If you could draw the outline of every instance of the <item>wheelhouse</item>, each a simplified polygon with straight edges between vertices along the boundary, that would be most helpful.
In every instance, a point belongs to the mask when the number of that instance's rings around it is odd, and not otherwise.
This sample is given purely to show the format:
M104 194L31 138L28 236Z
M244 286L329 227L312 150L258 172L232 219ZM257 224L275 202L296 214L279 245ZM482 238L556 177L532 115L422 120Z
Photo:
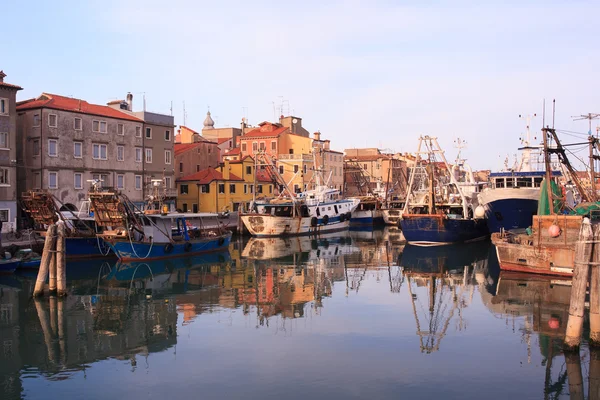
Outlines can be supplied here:
M507 172L491 173L489 177L490 184L493 189L502 188L539 188L545 176L545 171L535 171L531 172ZM552 177L558 177L562 175L560 171L552 171Z

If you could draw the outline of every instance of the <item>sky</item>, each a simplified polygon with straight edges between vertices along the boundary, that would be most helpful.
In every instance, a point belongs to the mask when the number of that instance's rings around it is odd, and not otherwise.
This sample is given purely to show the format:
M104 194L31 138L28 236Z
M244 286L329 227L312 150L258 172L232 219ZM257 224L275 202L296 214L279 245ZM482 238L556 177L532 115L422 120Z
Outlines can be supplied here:
M122 0L53 2L4 0L2 6L0 69L8 75L5 81L25 87L18 95L19 100L35 97L45 92L77 97L99 105L134 93L134 110L142 110L144 96L147 110L174 114L176 123L185 124L200 131L209 106L217 126L238 126L245 115L252 126L283 113L303 118L303 126L311 132L319 130L337 151L352 147L373 147L402 152L416 151L419 135L437 136L450 161L456 157L455 139L459 137L468 143L462 152L474 169L500 169L506 157L516 154L526 123L518 115L538 114L531 125L537 132L542 126L543 103L546 99L546 124L552 125L552 99L556 99L556 128L587 133L587 121L573 121L572 116L600 111L598 102L600 54L597 49L599 1L387 1L198 1ZM563 141L582 141L568 136Z

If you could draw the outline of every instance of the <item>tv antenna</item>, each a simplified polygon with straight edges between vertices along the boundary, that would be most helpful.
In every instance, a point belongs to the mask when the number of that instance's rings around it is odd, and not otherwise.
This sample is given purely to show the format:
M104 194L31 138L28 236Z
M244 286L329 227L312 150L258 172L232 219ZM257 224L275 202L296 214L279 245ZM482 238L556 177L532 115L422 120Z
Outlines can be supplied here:
M183 125L186 126L187 126L186 122L187 116L185 105L185 101L183 101Z
M467 142L464 140L458 137L454 140L454 147L458 149L457 160L459 163L461 159L461 153L462 149L467 147Z
M589 114L584 114L577 116L572 116L572 117L574 121L583 120L588 120L589 122L589 126L588 135L592 137L592 130L591 126L592 124L592 120L594 120L600 118L600 114L594 113L587 113Z

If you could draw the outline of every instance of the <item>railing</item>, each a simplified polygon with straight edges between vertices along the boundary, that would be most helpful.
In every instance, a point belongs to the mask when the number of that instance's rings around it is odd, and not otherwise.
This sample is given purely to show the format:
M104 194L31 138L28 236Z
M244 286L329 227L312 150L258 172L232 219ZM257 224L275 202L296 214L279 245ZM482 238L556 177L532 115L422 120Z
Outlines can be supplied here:
M312 161L313 159L312 155L310 154L279 154L278 157L279 160L303 160Z

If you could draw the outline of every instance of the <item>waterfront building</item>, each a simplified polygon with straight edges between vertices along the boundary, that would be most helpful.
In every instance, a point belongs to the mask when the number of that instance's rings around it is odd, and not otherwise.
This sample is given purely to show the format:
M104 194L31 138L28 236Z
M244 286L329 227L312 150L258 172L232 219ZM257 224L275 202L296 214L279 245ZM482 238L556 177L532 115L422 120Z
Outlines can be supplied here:
M15 227L17 215L17 128L16 95L18 91L23 89L19 86L3 82L6 75L3 71L0 71L0 219L3 223L2 230L7 231Z
M175 178L177 179L194 174L210 167L214 168L218 166L220 161L220 157L218 145L216 142L208 140L198 133L185 126L180 126L174 148L176 173L175 171Z
M254 173L255 163L253 157L246 157L241 160L235 161L226 161L220 166L216 168L210 167L190 175L177 179L177 186L178 193L177 202L177 208L183 212L222 212L226 210L237 211L242 207L247 210L256 193L256 198L272 197L274 192L273 184L264 170L259 170L258 175Z
M363 195L368 193L365 183L372 192L376 192L379 188L385 190L385 186L389 181L389 188L393 196L403 196L406 191L408 173L407 160L395 155L382 153L378 148L354 148L345 150L344 166L345 195L350 196Z

